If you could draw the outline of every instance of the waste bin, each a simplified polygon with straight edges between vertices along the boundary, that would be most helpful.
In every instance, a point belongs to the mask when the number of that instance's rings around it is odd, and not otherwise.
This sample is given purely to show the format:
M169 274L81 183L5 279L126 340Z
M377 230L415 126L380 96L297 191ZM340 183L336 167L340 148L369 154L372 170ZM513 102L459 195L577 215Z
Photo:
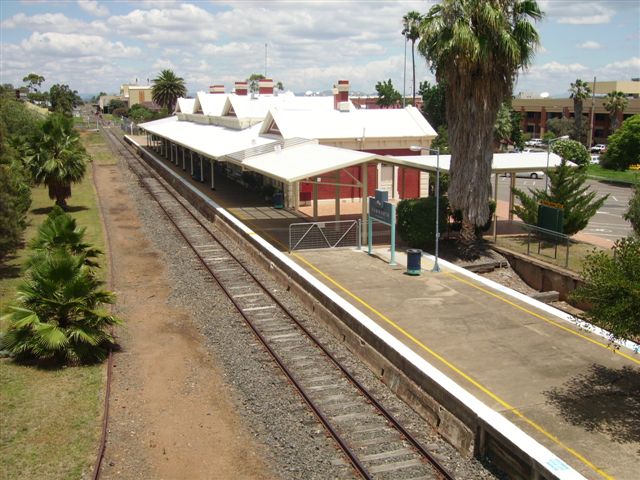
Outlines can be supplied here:
M422 250L418 249L407 249L406 253L407 255L407 275L421 275L421 262Z
M283 193L281 192L275 192L273 195L272 199L273 199L274 208L279 209L280 209L284 208L283 199Z

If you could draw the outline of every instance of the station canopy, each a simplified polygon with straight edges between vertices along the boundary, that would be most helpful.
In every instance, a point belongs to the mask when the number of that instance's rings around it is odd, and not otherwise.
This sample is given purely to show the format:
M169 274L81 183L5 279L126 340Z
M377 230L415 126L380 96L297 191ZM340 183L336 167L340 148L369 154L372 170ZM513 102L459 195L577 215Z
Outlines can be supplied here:
M547 167L552 168L557 168L561 163L561 157L550 152L547 165L547 152L526 152L524 153L499 153L493 154L492 169L492 173L528 172L535 171L544 171ZM383 157L383 161L397 165L429 171L436 171L437 167L437 155L421 155L419 156L387 156ZM451 155L440 155L439 162L439 170L447 173L450 169ZM571 162L566 162L570 166L577 166Z
M324 174L364 163L371 160L379 160L384 157L367 152L320 145L315 141L308 141L286 148L276 148L271 152L243 159L241 165L247 169L286 183L292 183Z
M226 155L260 146L279 142L272 138L260 137L259 133L261 126L260 124L241 130L229 129L221 126L195 123L187 121L179 121L176 115L158 120L141 124L140 127L149 133L154 134L213 159L222 160Z

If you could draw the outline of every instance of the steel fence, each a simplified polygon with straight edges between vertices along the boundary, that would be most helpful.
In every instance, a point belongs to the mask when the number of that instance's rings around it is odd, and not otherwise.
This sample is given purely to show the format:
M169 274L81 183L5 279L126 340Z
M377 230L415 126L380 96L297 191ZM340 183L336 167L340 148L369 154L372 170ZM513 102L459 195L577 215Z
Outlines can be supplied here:
M307 249L335 248L340 247L354 247L361 248L361 220L344 220L342 221L333 221L309 223L295 223L289 225L289 251Z

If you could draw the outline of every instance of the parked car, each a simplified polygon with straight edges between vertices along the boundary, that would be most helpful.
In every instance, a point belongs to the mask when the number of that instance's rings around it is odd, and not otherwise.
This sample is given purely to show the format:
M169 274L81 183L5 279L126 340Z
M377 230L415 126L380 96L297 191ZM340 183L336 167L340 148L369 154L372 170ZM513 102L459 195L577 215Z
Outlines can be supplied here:
M525 142L525 146L532 147L541 148L545 146L545 144L543 140L539 138L533 138Z
M606 149L606 145L602 144L596 144L590 149L591 153L601 153Z
M516 172L516 177L519 178L526 178L535 179L544 178L545 173L542 171L530 171L528 172ZM501 174L501 176L506 177L510 177L510 173L504 173L506 174Z
M600 156L596 154L597 155L591 155L590 162L592 164L599 164Z

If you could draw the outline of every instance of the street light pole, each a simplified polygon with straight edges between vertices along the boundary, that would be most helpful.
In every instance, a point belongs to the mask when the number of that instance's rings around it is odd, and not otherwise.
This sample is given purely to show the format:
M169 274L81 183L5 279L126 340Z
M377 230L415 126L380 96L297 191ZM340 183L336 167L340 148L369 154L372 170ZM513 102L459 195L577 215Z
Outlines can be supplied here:
M545 193L548 193L548 174L550 158L550 154L551 144L559 140L565 140L569 138L569 135L565 135L563 136L548 140L547 149L547 158L545 176Z
M439 253L439 240L440 236L439 227L439 222L440 198L439 194L440 172L439 165L440 149L436 148L417 146L411 146L409 150L416 151L420 151L435 152L436 156L436 173L435 192L436 200L435 241L435 258L434 265L431 271L436 273L441 271L438 263Z

